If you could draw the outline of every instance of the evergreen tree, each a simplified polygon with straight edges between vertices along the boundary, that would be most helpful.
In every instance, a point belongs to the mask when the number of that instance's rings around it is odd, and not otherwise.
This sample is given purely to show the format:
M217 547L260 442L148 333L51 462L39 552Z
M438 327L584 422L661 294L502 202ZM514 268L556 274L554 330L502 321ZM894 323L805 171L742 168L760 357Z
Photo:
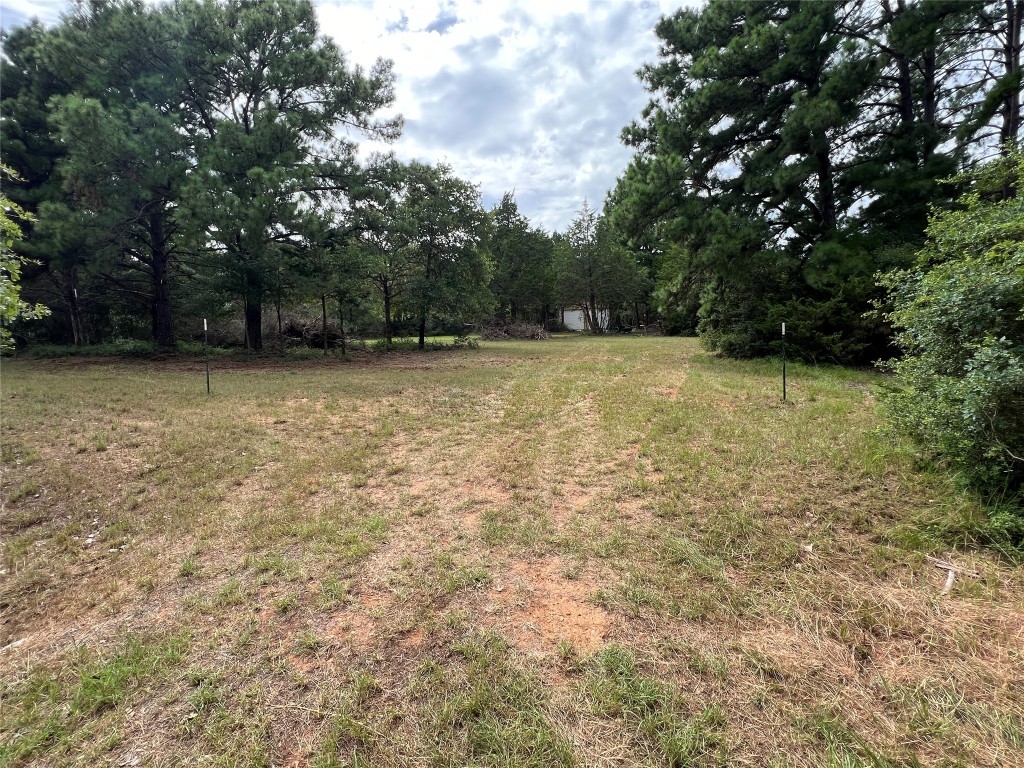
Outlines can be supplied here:
M638 298L643 282L641 271L631 253L618 242L611 225L584 201L583 206L564 234L556 239L557 295L563 305L575 305L583 307L591 333L599 333L608 330L613 319L612 315ZM601 318L604 311L610 313L605 319Z
M905 264L921 241L928 205L950 199L940 180L971 159L971 142L956 139L976 132L988 120L984 106L1002 93L1007 77L985 78L980 86L965 81L967 62L975 62L992 34L977 24L992 3L823 2L711 0L703 10L681 10L656 27L663 46L660 60L640 71L654 97L640 120L625 130L624 139L638 151L612 196L611 217L635 245L673 256L661 263L662 299L698 308L702 337L715 349L738 356L771 351L780 319L789 321L797 353L851 363L886 354L888 327L863 315L878 294L873 273Z
M188 76L185 90L186 126L195 143L197 163L183 196L194 231L207 244L212 260L208 269L224 294L240 298L244 308L247 348L262 348L262 309L272 290L281 249L302 249L308 230L316 227L316 208L329 204L342 205L350 192L362 184L355 143L346 137L344 128L352 127L369 136L390 140L398 135L400 120L376 120L373 114L393 101L393 80L389 62L379 61L369 73L348 65L336 43L319 35L315 12L309 0L227 0L181 0L172 8L183 44L183 59Z
M67 194L64 204L53 205L42 211L44 228L67 240L69 229L84 236L91 270L101 272L129 294L143 297L149 306L153 341L164 347L174 345L171 290L172 272L181 247L176 237L180 190L190 158L188 140L181 130L180 107L183 73L174 51L173 32L164 15L135 0L81 4L59 29L46 53L51 71L62 67L70 71L74 92L50 99L51 123L67 152L57 165Z
M83 317L82 300L86 293L85 267L90 257L81 227L62 226L71 215L65 203L66 197L57 167L67 150L50 128L48 103L51 98L70 93L73 86L64 70L51 68L47 51L57 33L34 21L28 25L3 34L4 57L0 61L0 80L3 84L3 97L0 103L0 137L5 162L15 174L4 185L5 194L32 217L19 222L25 236L13 242L14 252L28 258L25 288L36 298L59 310L66 318L67 338L76 345L87 342L87 325ZM39 224L41 208L57 205L62 215L44 216ZM55 225L48 234L47 224Z
M530 223L519 211L512 193L506 191L501 201L490 213L491 231L489 250L494 263L494 274L490 285L498 304L498 313L514 322L522 318L543 321L546 309L553 302L554 282L553 246L550 237L543 231L530 227Z

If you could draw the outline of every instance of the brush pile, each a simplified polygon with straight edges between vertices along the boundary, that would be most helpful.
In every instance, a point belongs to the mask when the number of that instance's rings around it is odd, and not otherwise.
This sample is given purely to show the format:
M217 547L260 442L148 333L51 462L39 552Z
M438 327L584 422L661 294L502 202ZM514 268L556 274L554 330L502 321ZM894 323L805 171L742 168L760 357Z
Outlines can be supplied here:
M482 340L537 340L550 338L550 333L541 325L517 322L507 323L493 322L481 326L479 333Z

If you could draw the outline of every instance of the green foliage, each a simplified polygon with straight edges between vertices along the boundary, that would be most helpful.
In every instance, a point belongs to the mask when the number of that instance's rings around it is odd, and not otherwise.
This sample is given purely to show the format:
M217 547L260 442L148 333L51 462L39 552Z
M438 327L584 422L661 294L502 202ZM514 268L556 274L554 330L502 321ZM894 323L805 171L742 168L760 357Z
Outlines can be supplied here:
M486 216L481 205L479 188L455 176L450 167L444 164L430 166L414 162L406 170L400 216L409 224L405 234L405 249L410 267L409 308L419 322L419 347L424 349L427 318L433 314L454 315L477 321L490 305L491 297L488 288L492 265L483 248L485 238Z
M375 119L374 114L394 100L390 63L379 61L368 71L349 64L335 42L320 34L312 4L303 0L196 0L153 6L134 0L82 3L50 30L34 24L5 38L4 93L4 140L28 185L17 193L40 220L26 247L43 262L46 271L38 283L64 311L76 345L88 343L86 313L96 317L100 298L106 312L150 314L152 339L162 346L173 346L175 290L188 283L191 308L214 316L239 299L244 307L248 347L259 349L262 304L285 295L307 298L313 273L319 282L312 293L349 299L348 283L339 277L337 253L324 233L339 224L333 215L374 185L367 168L357 161L356 135L389 141L397 136L401 119ZM105 290L85 292L84 277Z
M450 342L427 338L422 348L416 339L393 339L390 343L385 339L376 340L369 343L366 348L372 352L385 353L389 352L430 351L446 351L464 349L479 349L479 343L476 339L465 336L454 336Z
M637 299L642 292L644 279L639 265L631 252L620 244L610 221L596 212L585 202L564 235L556 238L555 256L556 272L556 295L563 305L578 305L586 313L591 331L598 333L608 330L614 313L624 305ZM602 323L602 313L606 309L611 315Z
M362 192L363 170L357 162L355 142L334 136L346 125L376 139L389 140L397 137L400 120L375 120L374 113L393 102L393 79L388 62L378 61L369 73L348 64L336 43L320 34L312 3L297 0L254 3L243 0L191 0L172 7L181 31L189 76L184 93L184 116L193 132L197 165L181 195L189 227L200 242L212 244L206 274L226 297L240 297L244 304L247 347L262 348L262 305L273 292L281 264L300 262L316 254L327 210Z
M49 310L41 305L32 305L22 300L20 286L22 267L26 263L26 259L16 254L13 248L22 235L20 223L32 219L19 205L8 199L5 193L0 192L0 352L13 348L13 338L8 325L17 319L37 319L49 315ZM5 165L0 165L0 183L6 184L16 178L15 173Z
M527 219L520 214L512 194L506 191L501 201L490 213L491 232L488 246L495 267L490 287L495 296L500 317L513 320L523 319L543 320L544 308L554 302L554 286L555 276L552 239L545 232L531 228Z
M888 409L895 426L915 436L928 452L945 459L958 469L966 483L994 499L1019 496L1024 480L1024 198L985 199L978 188L961 198L959 210L934 213L928 228L928 240L913 268L889 273L881 281L889 291L889 318L896 330L896 343L905 355L890 366L900 384L885 396ZM1024 542L1024 517L1002 518L1006 535ZM1019 188L1024 179L1024 154L1014 154L1008 184Z
M492 266L486 252L487 217L481 206L479 188L454 175L451 168L443 163L436 166L415 162L405 165L394 164L381 172L388 177L382 195L358 201L355 219L357 232L350 241L350 247L359 252L360 274L373 288L383 311L385 344L390 346L400 329L399 320L405 317L418 332L420 349L427 348L426 335L429 320L447 320L450 330L461 330L465 322L475 322L491 307L492 297L488 289Z
M672 326L683 330L698 322L706 346L730 356L766 355L778 346L778 323L784 319L794 330L792 354L806 359L854 363L886 357L889 328L876 317L863 317L879 294L874 273L907 265L906 255L921 245L929 204L949 202L950 187L941 182L996 131L1015 141L1020 131L1019 106L1004 84L1020 66L1012 51L991 70L979 65L976 52L1002 34L1013 38L1013 21L999 3L889 3L710 0L702 9L683 9L662 19L655 30L661 42L660 59L639 72L653 96L642 117L624 130L623 139L638 151L609 199L609 215L634 247L658 252L656 302ZM987 76L969 79L963 72L983 70Z

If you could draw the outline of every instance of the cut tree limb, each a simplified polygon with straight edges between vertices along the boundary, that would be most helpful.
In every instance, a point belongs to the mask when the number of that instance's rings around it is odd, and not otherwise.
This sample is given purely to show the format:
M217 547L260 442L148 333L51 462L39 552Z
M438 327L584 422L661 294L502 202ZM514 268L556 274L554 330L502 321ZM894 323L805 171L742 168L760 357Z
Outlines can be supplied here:
M947 571L947 577L944 585L940 593L945 595L949 593L953 585L955 579L955 575L959 574L980 580L981 576L976 572L967 570L948 562L939 560L927 555L927 559L933 563L935 567Z

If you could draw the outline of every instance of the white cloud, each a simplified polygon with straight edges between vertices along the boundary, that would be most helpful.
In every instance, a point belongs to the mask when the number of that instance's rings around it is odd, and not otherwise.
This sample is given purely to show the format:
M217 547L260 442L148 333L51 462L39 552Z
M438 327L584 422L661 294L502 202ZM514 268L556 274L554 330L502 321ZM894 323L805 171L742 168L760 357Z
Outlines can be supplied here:
M549 229L564 229L585 197L597 208L628 162L630 151L619 143L619 130L638 116L648 98L633 72L657 56L657 42L652 30L659 17L684 3L617 0L440 0L399 3L387 0L315 0L323 32L333 37L353 62L368 68L379 57L392 59L397 80L395 109L406 117L405 133L392 148L400 158L450 162L457 174L480 185L486 203L494 204L506 190L515 189L521 210L534 223ZM35 15L52 22L67 4L51 0L2 0L3 26L18 24Z
M0 5L0 27L7 29L25 24L31 19L37 17L46 22L55 22L61 13L70 7L66 0L1 0Z
M487 204L497 201L504 191L515 189L521 209L534 223L550 229L563 229L586 198L598 208L631 156L619 140L619 131L638 115L648 99L634 73L643 63L655 60L658 45L652 29L660 16L677 8L674 4L573 0L419 2L406 6L383 2L361 4L359 9L376 20L358 40L349 40L336 20L343 18L350 6L342 0L319 0L322 25L357 62L367 66L378 56L393 59L397 82L396 109L406 116L405 134L393 148L400 157L448 161L461 176L480 184ZM444 35L433 29L444 26Z

